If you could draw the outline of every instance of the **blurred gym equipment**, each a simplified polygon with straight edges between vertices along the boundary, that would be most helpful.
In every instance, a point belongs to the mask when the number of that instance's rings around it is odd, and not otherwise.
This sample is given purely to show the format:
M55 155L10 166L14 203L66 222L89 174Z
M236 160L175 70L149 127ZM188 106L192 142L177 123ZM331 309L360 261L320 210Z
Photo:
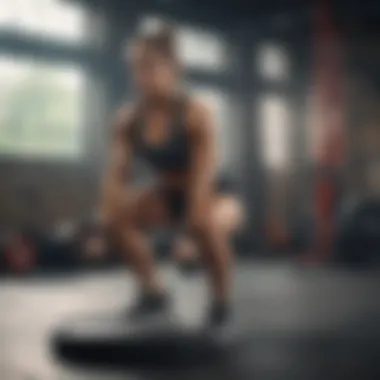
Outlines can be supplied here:
M169 316L165 316L148 321L132 323L127 320L126 316L106 315L101 316L90 315L70 322L58 329L53 338L53 350L58 358L72 365L95 367L118 367L130 369L170 369L217 364L230 347L231 339L223 340L221 332L215 333L209 332L201 327L187 327Z
M380 201L377 199L363 199L354 207L347 212L343 214L343 216L339 221L336 249L337 260L341 263L347 264L354 268L375 268L380 262Z

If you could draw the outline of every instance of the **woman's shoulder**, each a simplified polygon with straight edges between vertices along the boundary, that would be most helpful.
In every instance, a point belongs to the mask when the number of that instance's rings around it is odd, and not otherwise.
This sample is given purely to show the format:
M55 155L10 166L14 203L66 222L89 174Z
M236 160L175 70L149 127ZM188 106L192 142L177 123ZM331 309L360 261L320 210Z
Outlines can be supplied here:
M190 94L185 96L188 111L194 113L199 114L206 113L211 111L211 108L208 102L203 99L202 97Z
M114 111L112 119L112 128L117 132L125 132L129 130L132 126L134 121L137 110L137 105L132 103L126 102L122 104Z
M196 118L209 116L212 115L212 110L209 103L202 98L198 96L194 95L188 95L186 99L186 107L187 113L189 117L196 117Z
M209 104L205 101L199 97L195 96L191 96L187 98L186 116L189 126L193 129L203 128L212 124L213 117L213 113L211 108Z

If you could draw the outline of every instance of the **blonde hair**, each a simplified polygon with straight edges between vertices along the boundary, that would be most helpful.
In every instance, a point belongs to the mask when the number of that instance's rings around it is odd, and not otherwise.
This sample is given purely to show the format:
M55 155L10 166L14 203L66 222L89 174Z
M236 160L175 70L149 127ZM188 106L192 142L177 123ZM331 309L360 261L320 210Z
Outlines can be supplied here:
M132 46L143 46L148 49L153 51L167 59L177 64L180 60L177 47L177 35L176 28L172 24L166 23L158 25L156 24L154 28L147 28L139 32L137 36L133 41ZM130 55L130 44L127 51L127 54Z

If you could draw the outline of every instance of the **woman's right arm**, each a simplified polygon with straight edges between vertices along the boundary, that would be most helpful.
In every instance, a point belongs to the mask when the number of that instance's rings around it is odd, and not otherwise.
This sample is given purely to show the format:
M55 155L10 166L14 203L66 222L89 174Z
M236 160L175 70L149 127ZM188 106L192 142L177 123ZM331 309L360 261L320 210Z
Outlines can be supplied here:
M112 136L108 159L108 165L103 182L103 187L101 211L101 216L103 223L109 224L112 218L116 216L115 213L120 212L126 198L126 191L128 191L128 186L131 163L132 155L132 149L128 135L128 130L131 123L131 111L123 109L117 114L112 126Z

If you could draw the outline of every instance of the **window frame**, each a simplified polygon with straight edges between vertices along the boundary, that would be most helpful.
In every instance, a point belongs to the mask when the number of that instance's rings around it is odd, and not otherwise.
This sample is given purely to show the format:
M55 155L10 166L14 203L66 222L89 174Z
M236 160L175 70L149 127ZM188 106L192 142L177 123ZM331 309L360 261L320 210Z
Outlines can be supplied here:
M27 152L18 149L8 153L0 149L0 158L1 162L41 162L45 163L46 161L63 163L70 162L77 163L86 159L87 152L83 136L86 132L86 115L84 105L82 101L80 112L78 116L78 125L76 128L79 140L78 143L78 150L77 154L49 154L43 153L39 154ZM0 59L9 57L13 58L17 61L21 62L21 64L30 62L38 67L41 62L43 66L51 67L52 69L67 68L73 69L80 74L82 82L79 97L84 98L86 94L86 85L87 77L85 72L86 68L80 63L69 61L60 61L52 60L39 56L9 54L8 52L2 52L0 46Z
M13 35L25 40L36 40L51 43L56 43L71 46L79 46L83 45L86 39L86 24L88 17L88 15L84 7L78 4L73 4L57 1L59 0L52 0L57 2L57 13L61 13L64 8L69 8L76 9L82 13L80 16L82 18L81 23L81 30L77 37L74 38L68 34L64 34L60 35L52 30L43 30L42 23L40 27L28 27L24 29L19 27L16 23L11 23L7 22L1 23L0 19L0 35ZM6 4L14 4L12 1ZM38 18L42 19L45 17L40 17Z

